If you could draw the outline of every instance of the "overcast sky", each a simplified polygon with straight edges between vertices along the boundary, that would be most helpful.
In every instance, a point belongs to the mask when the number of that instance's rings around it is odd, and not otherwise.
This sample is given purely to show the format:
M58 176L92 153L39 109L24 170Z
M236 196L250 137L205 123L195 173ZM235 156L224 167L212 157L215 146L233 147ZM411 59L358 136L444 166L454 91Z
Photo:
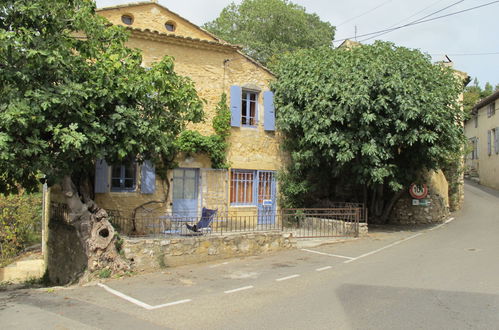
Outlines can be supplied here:
M488 81L494 85L499 84L499 0L494 4L448 17L399 29L364 42L370 43L377 39L391 41L398 45L418 49L431 55L434 61L443 60L446 53L453 62L456 69L467 72L472 78L477 77L482 85ZM362 35L410 23L438 11L435 15L428 16L427 19L459 11L489 3L495 0L363 0L295 0L291 2L304 6L309 13L317 13L323 21L328 21L337 27L336 39L350 38L362 41L371 36L359 37ZM196 24L201 25L216 18L222 9L233 1L229 0L159 0L159 3ZM97 6L102 7L133 2L128 0L96 0ZM447 6L452 6L445 10L439 11ZM496 53L488 55L484 53Z

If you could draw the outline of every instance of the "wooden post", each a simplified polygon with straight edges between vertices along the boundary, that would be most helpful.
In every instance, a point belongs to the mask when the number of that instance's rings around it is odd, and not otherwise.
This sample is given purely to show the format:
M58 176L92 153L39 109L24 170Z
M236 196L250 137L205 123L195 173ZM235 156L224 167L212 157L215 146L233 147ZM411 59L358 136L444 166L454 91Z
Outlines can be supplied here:
M49 254L47 244L48 246L49 233L50 211L50 204L51 198L50 193L50 189L46 183L43 184L42 203L42 253L44 260L44 264L45 272L48 268L48 256Z

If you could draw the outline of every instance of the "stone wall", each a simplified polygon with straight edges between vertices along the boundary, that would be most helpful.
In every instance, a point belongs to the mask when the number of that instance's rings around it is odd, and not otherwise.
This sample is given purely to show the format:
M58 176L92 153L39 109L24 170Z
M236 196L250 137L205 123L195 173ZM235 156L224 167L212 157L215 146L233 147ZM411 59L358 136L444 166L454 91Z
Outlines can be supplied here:
M395 205L389 218L389 222L395 224L425 224L438 223L444 221L449 214L449 193L448 184L443 172L439 170L435 172L433 171L424 174L429 193L426 199L430 200L430 206L416 206L412 204L413 199L408 192L399 199Z
M291 249L296 246L296 242L290 234L280 233L258 233L242 234L227 236L207 236L183 238L161 239L144 239L126 238L123 247L125 257L133 263L133 267L140 271L145 271L156 270L162 268L217 260L235 257L248 256L252 256L285 249Z
M47 265L48 277L51 283L59 285L65 285L77 281L87 268L87 258L83 251L84 251L76 232L75 228L61 221L51 219L49 226L49 231L47 247L48 257Z

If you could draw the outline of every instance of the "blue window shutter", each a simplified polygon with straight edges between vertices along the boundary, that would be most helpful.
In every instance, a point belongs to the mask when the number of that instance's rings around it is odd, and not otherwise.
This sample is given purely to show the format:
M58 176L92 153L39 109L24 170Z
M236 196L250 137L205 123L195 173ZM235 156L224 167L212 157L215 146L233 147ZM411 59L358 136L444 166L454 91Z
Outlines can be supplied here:
M496 127L494 131L494 135L495 139L494 143L495 149L495 153L498 154L499 152L499 127Z
M488 155L490 156L492 152L491 145L491 130L488 130L487 133L487 140L488 144L487 149Z
M267 131L275 131L275 113L274 100L274 96L273 92L269 91L265 91L263 96L264 100L264 129Z
M95 183L94 187L95 193L105 193L109 192L109 172L108 165L104 159L99 159L96 161L95 176Z
M231 86L230 91L231 116L231 126L234 127L240 127L241 125L241 118L242 96L242 88L239 86Z
M147 160L142 164L141 179L141 192L144 194L153 194L155 191L155 180L156 182L155 168L151 161Z

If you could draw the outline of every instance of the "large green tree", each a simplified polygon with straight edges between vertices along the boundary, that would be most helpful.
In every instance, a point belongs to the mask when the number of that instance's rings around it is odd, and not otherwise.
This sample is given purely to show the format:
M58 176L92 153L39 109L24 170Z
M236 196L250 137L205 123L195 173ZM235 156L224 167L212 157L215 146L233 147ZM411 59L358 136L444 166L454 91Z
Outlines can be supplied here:
M291 153L292 159L283 178L282 190L286 203L296 206L312 205L320 199L353 198L369 203L371 217L381 221L386 220L394 203L410 183L418 180L423 169L438 169L461 153L464 141L462 124L463 114L458 98L463 86L451 69L430 63L430 58L418 51L396 46L390 43L378 42L372 45L363 45L349 49L338 49L302 50L284 57L276 71L278 78L274 85L279 126L285 136L285 146ZM344 196L345 189L349 189L350 195Z
M72 213L72 223L76 228L88 256L90 271L110 264L114 268L126 267L117 260L113 242L112 228L107 220L107 214L92 201L91 177L96 159L104 158L111 163L129 160L140 162L149 159L159 165L169 162L175 154L174 140L189 121L199 121L202 117L202 104L191 81L174 73L172 58L165 58L148 69L142 67L142 58L139 51L126 48L127 33L122 28L110 25L108 21L95 15L95 3L89 0L4 0L0 5L0 193L16 192L18 184L29 190L37 187L40 176L45 176L51 183L60 183Z
M268 65L276 56L286 52L306 48L312 48L322 46L331 46L334 36L335 28L328 22L321 21L318 15L307 13L304 7L292 3L286 0L243 0L239 5L232 3L222 10L218 18L205 24L204 28L229 42L243 45L245 52L262 63Z

